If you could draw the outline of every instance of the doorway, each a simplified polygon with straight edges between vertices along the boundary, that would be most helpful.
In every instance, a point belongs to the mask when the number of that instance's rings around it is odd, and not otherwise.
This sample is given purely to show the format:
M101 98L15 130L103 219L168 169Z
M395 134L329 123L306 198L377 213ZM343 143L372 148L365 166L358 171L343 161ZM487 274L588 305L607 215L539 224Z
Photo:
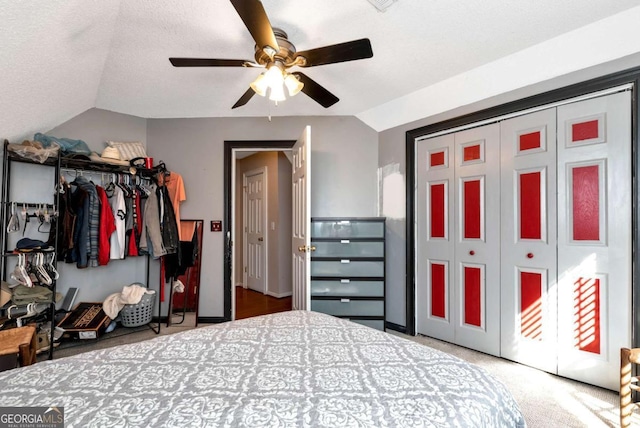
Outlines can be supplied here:
M255 169L247 159L257 155L253 161L258 161L260 157L274 155L282 161L283 152L290 151L296 141L226 141L224 152L224 208L225 218L223 230L225 240L224 255L224 320L237 319L236 304L247 305L248 312L242 309L241 316L245 317L247 313L258 315L260 311L271 311L275 312L291 309L291 297L276 288L274 284L287 274L291 284L291 270L279 272L270 271L267 267L270 262L266 262L263 272L266 280L265 293L249 289L244 270L244 251L242 203L244 196L242 173L239 174L240 162L246 163L248 169ZM279 249L281 242L291 242L291 228L281 227L277 215L278 209L274 209L271 217L266 216L265 236L263 241L266 253L274 257L273 248L284 257L290 257L290 248ZM287 177L289 193L291 176Z

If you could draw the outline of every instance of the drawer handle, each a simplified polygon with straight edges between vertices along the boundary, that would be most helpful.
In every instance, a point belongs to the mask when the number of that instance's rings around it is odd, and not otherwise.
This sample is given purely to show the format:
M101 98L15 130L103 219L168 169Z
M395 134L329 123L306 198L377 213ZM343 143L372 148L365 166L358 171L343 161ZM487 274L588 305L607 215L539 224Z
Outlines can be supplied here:
M350 240L341 240L340 242L343 244L349 244L350 242Z
M350 283L350 279L341 279L341 281L339 282L344 283Z
M347 298L344 298L340 299L340 302L343 303L349 303L350 301L351 300Z
M348 259L344 259L340 261L342 262L340 263L346 264L350 263L350 260Z

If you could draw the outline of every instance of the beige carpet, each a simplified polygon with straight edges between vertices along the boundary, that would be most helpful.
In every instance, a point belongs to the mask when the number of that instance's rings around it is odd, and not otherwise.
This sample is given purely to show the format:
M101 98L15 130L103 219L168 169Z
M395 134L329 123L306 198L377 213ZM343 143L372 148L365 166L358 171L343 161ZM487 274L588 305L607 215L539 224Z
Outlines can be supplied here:
M619 394L615 392L557 376L519 364L448 343L421 336L413 337L393 332L389 332L397 335L454 355L484 368L503 382L512 393L521 407L529 428L578 427L598 428L603 427L619 427ZM634 425L640 427L640 414L634 414Z
M503 382L513 394L520 406L530 428L581 427L595 428L619 426L619 414L618 393L560 377L512 362L448 343L421 336L413 337L390 331L389 333L447 352L484 368ZM147 327L134 331L116 330L120 335L103 340L75 343L76 347L62 346L55 351L55 358L66 356L101 348L153 338L157 335ZM161 326L161 334L169 334L190 329L194 326L193 319L187 318L184 323L167 328L165 323ZM640 412L634 416L634 422L640 428ZM121 334L129 332L133 334Z

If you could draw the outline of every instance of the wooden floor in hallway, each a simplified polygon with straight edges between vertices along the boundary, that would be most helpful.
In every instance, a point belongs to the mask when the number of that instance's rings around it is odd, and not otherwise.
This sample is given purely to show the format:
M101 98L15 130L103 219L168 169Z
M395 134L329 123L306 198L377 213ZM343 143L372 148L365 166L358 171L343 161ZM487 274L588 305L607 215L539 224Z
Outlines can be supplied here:
M281 298L277 298L238 286L236 289L236 319L241 319L256 316L291 310L292 306L292 300L291 296Z

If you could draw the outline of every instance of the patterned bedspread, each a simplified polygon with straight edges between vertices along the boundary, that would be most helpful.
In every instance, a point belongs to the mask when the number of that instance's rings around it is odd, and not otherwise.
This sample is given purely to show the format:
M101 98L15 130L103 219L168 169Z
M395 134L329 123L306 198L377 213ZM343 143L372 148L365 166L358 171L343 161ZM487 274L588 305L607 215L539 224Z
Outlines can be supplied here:
M303 311L292 311L209 326L133 344L89 352L0 373L0 406L64 406L66 427L332 427L525 427L525 422L515 400L502 384L484 370L447 354L396 336L323 314Z

